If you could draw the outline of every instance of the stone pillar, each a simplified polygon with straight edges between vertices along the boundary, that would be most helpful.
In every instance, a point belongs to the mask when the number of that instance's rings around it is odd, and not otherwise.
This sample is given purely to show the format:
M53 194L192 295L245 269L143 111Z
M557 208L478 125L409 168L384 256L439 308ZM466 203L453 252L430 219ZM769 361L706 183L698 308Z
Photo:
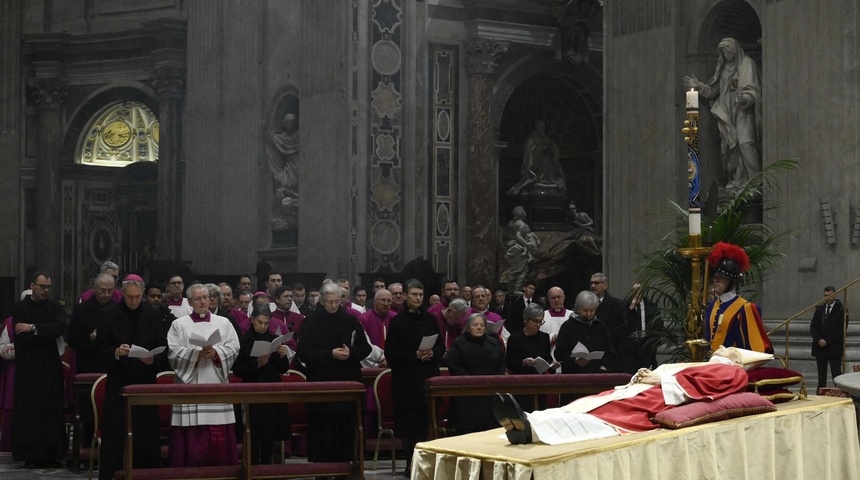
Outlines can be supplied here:
M468 141L466 214L467 228L467 284L472 285L480 284L492 289L496 280L496 255L498 240L497 230L498 222L495 205L497 200L497 176L494 150L495 138L492 119L493 79L497 58L508 49L507 43L483 38L472 38L467 47L467 60L469 93L468 106Z
M185 90L185 69L170 65L156 67L153 77L153 85L156 91L159 108L159 139L157 220L157 236L156 255L159 260L180 260L182 253L181 249L182 227L181 219L182 187L180 164L182 133L180 116Z
M66 96L65 83L58 75L34 80L30 83L38 109L38 141L39 147L37 159L35 203L37 224L35 235L36 269L43 270L53 275L55 288L60 289L61 280L62 236L61 214L62 200L60 181L60 154L63 136L62 119L62 106ZM26 280L21 285L27 285Z

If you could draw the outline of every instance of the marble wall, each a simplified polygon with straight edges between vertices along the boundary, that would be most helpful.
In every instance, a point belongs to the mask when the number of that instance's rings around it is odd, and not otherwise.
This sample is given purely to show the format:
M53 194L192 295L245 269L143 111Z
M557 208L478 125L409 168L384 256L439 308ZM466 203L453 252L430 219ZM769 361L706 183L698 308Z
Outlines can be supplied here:
M21 56L20 47L21 25L21 3L17 0L1 0L0 5L0 81L0 192L4 192L3 200L0 204L0 224L8 227L0 229L0 251L4 252L0 257L0 276L15 277L23 275L18 257L21 253L20 230L8 226L19 225L19 200L22 193L19 189L19 160L22 151L21 84Z
M801 160L800 170L780 181L780 189L765 191L766 198L781 205L766 219L775 230L792 233L779 248L786 256L764 282L762 304L766 320L777 321L801 310L819 298L824 284L841 286L855 279L860 240L853 236L860 207L857 122L860 97L858 86L858 4L849 0L810 2L749 0L747 4L761 23L760 51L763 89L764 165L792 157ZM669 228L655 223L661 217L651 212L669 199L683 204L685 200L685 147L680 130L684 116L682 77L690 72L705 80L713 74L719 30L739 25L750 29L750 19L719 14L733 2L702 0L683 2L655 0L650 14L643 10L645 3L632 0L607 0L604 10L606 68L604 72L606 108L604 169L605 201L605 266L616 294L622 294L633 278L631 272L639 262L634 249L652 249ZM703 184L706 188L718 173L718 140L703 108L702 142ZM822 202L827 202L833 210L835 244L828 241L822 216ZM610 195L609 187L619 187L626 195ZM849 300L849 308L857 309L860 303Z

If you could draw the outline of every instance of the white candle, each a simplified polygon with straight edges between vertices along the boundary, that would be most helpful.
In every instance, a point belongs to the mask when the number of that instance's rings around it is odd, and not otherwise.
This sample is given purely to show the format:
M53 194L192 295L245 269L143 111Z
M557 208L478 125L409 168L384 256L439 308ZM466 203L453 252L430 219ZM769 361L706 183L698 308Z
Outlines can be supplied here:
M689 234L694 235L701 234L701 214L698 212L689 212Z
M686 110L698 110L699 105L699 101L698 92L694 89L692 89L688 92L686 92Z

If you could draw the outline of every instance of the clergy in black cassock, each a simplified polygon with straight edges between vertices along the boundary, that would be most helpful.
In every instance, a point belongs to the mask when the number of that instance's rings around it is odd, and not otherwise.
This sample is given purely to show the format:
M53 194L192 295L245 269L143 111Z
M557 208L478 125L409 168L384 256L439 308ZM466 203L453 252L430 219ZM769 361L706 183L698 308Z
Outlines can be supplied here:
M302 323L300 340L297 347L299 359L307 365L307 381L362 381L361 361L372 352L364 331L358 319L347 312L340 306L341 288L336 284L328 284L321 287L318 308ZM352 459L356 427L353 406L350 402L308 403L308 462L348 461Z
M122 284L123 302L100 310L100 322L94 347L102 361L107 373L103 418L99 420L103 433L99 456L99 480L113 479L113 473L123 468L123 457L126 435L126 418L125 403L120 391L124 386L136 384L155 384L157 373L167 368L166 352L146 358L133 358L128 356L131 346L136 345L149 350L166 345L166 327L161 312L150 304L142 302L144 283L140 277L132 274L127 276ZM132 411L134 468L159 467L161 459L160 452L159 413L157 406L140 406Z
M32 278L30 286L33 294L13 306L12 315L15 330L16 370L14 392L13 429L13 459L24 461L27 467L41 467L54 466L56 459L63 457L68 444L65 432L64 401L64 374L58 346L66 326L63 307L47 298L52 284L50 274L38 272Z

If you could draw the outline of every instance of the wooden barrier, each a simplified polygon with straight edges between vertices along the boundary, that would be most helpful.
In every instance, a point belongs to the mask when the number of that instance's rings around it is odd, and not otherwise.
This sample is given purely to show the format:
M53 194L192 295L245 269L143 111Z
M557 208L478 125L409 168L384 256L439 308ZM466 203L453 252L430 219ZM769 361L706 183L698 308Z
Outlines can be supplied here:
M487 375L465 376L440 376L427 379L424 384L430 420L430 427L429 431L431 439L438 438L438 425L436 407L436 399L446 397L481 396L504 393L534 395L551 394L595 394L630 381L631 375L624 373L608 373L604 374L579 374Z
M364 443L362 400L366 388L359 382L301 382L297 383L253 383L186 385L134 385L123 387L122 394L126 399L127 439L125 457L125 469L114 478L146 480L151 479L189 478L187 468L152 468L133 470L133 444L131 411L134 406L174 404L201 404L222 403L243 405L245 430L240 465L234 466L193 468L194 478L240 479L263 478L293 478L315 476L348 476L363 479ZM269 465L250 465L250 441L249 404L268 403L295 403L300 402L308 403L325 402L353 402L357 418L354 457L351 462L305 463Z

